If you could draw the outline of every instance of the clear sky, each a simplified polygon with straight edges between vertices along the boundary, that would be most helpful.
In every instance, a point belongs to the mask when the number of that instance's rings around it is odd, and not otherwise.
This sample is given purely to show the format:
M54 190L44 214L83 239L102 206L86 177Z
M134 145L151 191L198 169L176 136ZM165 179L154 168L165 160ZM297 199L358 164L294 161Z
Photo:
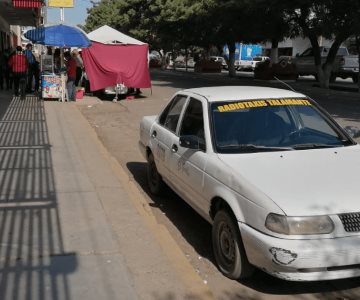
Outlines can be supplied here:
M87 16L87 8L92 7L92 3L88 0L74 0L74 8L65 8L64 11L64 23L71 25L85 24L85 20ZM47 23L49 24L60 23L60 8L47 7L48 14Z

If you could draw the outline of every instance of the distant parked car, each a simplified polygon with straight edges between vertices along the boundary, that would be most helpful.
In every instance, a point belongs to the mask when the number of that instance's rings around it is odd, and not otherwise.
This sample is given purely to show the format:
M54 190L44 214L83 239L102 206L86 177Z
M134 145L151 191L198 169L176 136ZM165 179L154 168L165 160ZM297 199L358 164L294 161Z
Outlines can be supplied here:
M191 58L188 58L187 62L187 66L190 68L194 68L195 67L195 63L194 58L190 57Z
M346 47L340 47L338 50L331 73L330 82L336 81L336 77L340 77L344 79L351 78L355 84L358 80L359 72L359 64L357 55L350 55ZM294 63L298 72L299 76L306 75L313 75L317 79L317 70L315 65L313 48L309 48L299 55L294 58ZM321 59L322 63L325 63L328 54L331 48L327 47L320 47L320 51Z
M210 60L221 63L223 69L227 69L228 66L224 57L218 56L210 56Z
M149 55L149 67L153 68L157 68L161 67L161 60L160 56L153 53L152 53L150 54Z
M251 62L251 66L253 71L255 70L257 64L264 61L269 60L270 60L270 58L266 56L255 56Z
M94 92L95 95L100 98L111 97L113 96L114 98L112 99L117 100L118 100L118 97L126 95L128 92L128 87L123 84L115 84L117 85L107 87L105 88Z
M298 78L298 74L296 68L294 64L291 56L280 56L277 63L271 62L270 63L270 59L266 59L257 63L254 70L254 78L264 80L271 80L275 79L275 77L281 80L295 80Z

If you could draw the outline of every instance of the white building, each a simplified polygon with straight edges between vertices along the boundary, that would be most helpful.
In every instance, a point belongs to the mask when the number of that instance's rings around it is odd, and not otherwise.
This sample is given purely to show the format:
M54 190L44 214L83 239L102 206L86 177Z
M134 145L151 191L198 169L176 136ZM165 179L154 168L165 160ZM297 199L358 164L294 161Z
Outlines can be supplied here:
M296 56L296 54L300 54L306 50L307 49L311 47L311 44L309 39L307 38L298 37L291 39L287 39L279 43L278 48L278 52L279 56L285 55L288 56ZM263 44L263 51L265 55L270 56L271 42L267 42ZM320 37L319 40L319 45L322 46L331 46L332 43L333 42L324 38Z

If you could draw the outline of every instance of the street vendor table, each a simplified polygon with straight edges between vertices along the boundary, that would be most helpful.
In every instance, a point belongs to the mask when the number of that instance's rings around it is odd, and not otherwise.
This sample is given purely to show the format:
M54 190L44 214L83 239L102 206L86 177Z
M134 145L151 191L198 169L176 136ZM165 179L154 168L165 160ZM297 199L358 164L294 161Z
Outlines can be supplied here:
M65 74L61 73L62 74L48 73L46 72L41 74L41 97L44 99L56 99L63 102L65 90L65 84L66 78Z
M60 57L61 59L60 68L64 68L63 59L63 54L64 48L69 48L73 47L86 48L92 45L85 32L78 28L62 24L57 25L47 26L40 26L34 29L29 30L23 35L28 39L34 43L49 46L60 47ZM59 75L54 73L50 74L44 72L41 76L41 87L42 89L41 94L43 98L56 98L62 101L65 101L66 85L66 76L63 72ZM45 61L44 66L50 66L54 72L52 57L44 57Z

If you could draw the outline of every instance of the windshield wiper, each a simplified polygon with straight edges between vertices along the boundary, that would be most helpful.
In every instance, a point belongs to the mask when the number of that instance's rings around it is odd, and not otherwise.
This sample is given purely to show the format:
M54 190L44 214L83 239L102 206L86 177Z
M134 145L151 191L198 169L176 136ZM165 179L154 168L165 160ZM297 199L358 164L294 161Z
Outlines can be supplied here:
M296 150L316 149L327 148L343 147L342 146L344 145L331 145L327 144L313 143L307 143L305 144L300 144L292 145L292 148Z
M265 146L250 144L228 144L230 145L219 146L220 149L225 150L238 150L242 152L256 152L265 151L263 152L270 151L289 151L294 149L290 147L281 147L269 146Z

